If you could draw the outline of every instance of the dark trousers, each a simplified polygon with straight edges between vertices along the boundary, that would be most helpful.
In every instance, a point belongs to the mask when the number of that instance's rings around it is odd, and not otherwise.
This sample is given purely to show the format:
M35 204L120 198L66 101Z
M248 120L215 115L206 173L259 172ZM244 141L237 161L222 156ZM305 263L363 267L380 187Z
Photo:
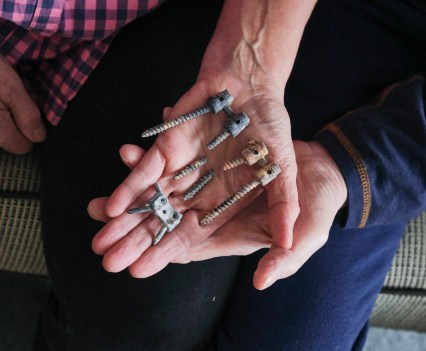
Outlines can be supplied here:
M195 82L204 50L211 36L221 8L220 1L169 1L154 12L124 28L114 40L110 49L88 81L70 105L59 126L50 128L47 140L42 147L42 215L45 252L53 287L52 295L43 315L40 331L40 349L81 351L96 350L203 350L209 347L221 350L360 350L365 340L369 315L404 229L404 223L361 230L340 230L337 224L333 226L328 242L293 276L260 293L252 287L252 276L262 252L243 258L220 258L184 265L172 264L154 277L140 280L132 278L126 271L118 274L106 273L101 266L101 259L91 251L91 239L102 225L90 219L86 212L87 203L94 197L109 195L129 172L119 159L118 148L125 143L134 143L148 149L153 139L140 139L140 132L161 121L163 107L172 105ZM368 103L385 87L424 70L424 17L414 3L382 1L320 1L307 27L291 78L286 89L285 103L290 113L294 139L310 140L319 128L350 110Z

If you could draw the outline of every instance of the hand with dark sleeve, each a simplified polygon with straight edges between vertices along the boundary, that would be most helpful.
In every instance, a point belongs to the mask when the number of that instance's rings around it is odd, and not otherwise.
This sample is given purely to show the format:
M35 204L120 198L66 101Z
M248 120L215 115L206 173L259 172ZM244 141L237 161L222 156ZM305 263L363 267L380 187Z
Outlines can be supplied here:
M409 81L389 87L374 105L353 111L324 127L315 137L327 150L338 165L345 179L348 189L348 196L346 214L342 224L346 228L360 228L371 225L381 225L407 221L415 216L426 207L426 142L425 101L426 91L424 78L414 78Z
M294 143L298 168L297 182L300 207L300 214L295 224L293 246L268 262L260 262L259 266L272 267L270 281L264 282L255 275L254 282L256 288L266 288L278 280L292 275L308 260L311 255L326 243L333 220L337 217L345 228L361 228L365 226L385 225L410 220L426 208L426 133L425 108L426 88L424 79L419 77L388 88L374 105L352 111L336 121L325 126L316 136L316 141L306 143L298 141ZM271 244L265 207L259 201L194 249L181 261L185 262L226 255L246 255Z

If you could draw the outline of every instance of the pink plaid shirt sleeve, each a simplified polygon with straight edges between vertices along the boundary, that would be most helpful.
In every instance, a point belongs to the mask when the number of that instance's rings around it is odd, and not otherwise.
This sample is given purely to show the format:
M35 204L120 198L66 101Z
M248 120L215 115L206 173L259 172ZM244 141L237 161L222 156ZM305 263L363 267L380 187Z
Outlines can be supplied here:
M18 0L14 1L8 0L4 0L0 5L0 18L10 21L18 25L32 30L36 30L40 32L52 33L58 29L64 7L65 0Z
M22 78L28 81L39 97L39 105L49 121L54 124L58 123L67 106L68 102L74 97L107 50L113 35L126 24L149 11L165 0L14 0L3 0L0 4L0 55L4 56L16 69Z

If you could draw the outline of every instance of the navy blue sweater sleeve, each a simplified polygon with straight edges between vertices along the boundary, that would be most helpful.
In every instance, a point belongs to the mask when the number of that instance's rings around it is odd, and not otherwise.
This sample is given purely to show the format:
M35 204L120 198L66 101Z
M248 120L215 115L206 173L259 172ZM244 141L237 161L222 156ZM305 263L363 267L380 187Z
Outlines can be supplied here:
M342 224L344 228L353 228L407 221L426 208L426 142L425 101L426 91L424 79L419 77L387 89L375 105L355 110L347 114L340 119L324 127L315 137L329 152L338 165L345 179L348 189L347 213Z

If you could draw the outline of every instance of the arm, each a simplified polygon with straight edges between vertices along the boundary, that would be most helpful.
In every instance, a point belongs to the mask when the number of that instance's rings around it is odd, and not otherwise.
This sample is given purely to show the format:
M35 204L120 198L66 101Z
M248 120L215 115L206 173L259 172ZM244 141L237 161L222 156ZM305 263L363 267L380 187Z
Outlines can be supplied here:
M280 100L283 96L283 90L291 71L304 29L316 3L316 0L289 0L285 1L279 0L266 1L260 0L226 0L213 37L206 51L200 74L200 79L209 74L211 70L221 71L224 66L234 72L241 80L254 88L273 88L273 93L277 94Z
M167 114L166 120L176 117L204 104L208 97L228 88L235 98L232 106L235 111L243 111L251 118L250 126L236 139L227 139L220 147L222 151L212 151L213 160L218 154L223 160L231 159L240 153L249 139L267 140L270 158L278 163L283 171L266 189L268 193L269 224L272 229L274 241L277 247L291 247L293 226L299 212L296 182L297 169L291 137L290 121L283 103L284 86L292 66L304 27L315 3L314 1L241 1L227 0L224 6L214 34L204 55L197 81ZM154 248L144 247L133 255L121 255L119 249L132 227L121 226L121 232L112 239L113 226L127 220L124 216L125 211L138 198L146 198L152 185L159 181L165 193L182 194L189 185L191 177L179 183L172 181L173 174L200 155L207 155L205 145L223 129L223 118L199 118L159 135L154 144L144 155L142 159L127 178L112 194L105 208L107 215L116 218L98 233L93 242L94 251L100 254L110 253L104 261L106 269L121 270L130 265L132 275L140 277L155 274L176 257L187 250L188 243L200 242L233 216L254 197L242 199L225 214L207 226L200 227L198 223L202 216L228 197L248 179L250 171L246 169L228 173L214 185L203 190L203 201L198 200L178 205L186 214L181 224ZM144 228L148 225L142 218L139 227Z

